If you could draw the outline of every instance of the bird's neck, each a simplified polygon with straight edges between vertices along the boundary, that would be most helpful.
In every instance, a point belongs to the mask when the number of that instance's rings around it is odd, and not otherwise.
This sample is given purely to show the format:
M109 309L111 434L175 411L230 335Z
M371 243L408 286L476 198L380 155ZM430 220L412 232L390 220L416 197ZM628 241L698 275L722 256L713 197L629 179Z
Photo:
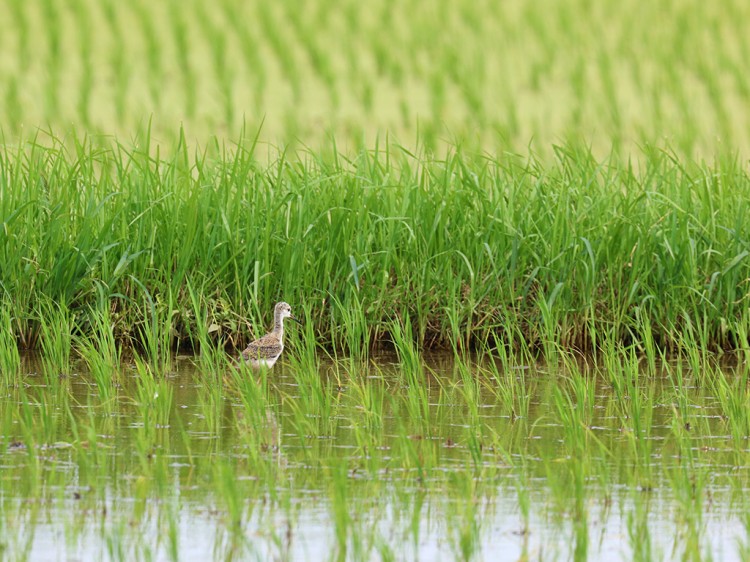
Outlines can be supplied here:
M283 322L283 318L279 316L275 318L273 332L275 334L280 338L284 337L283 336L284 329Z

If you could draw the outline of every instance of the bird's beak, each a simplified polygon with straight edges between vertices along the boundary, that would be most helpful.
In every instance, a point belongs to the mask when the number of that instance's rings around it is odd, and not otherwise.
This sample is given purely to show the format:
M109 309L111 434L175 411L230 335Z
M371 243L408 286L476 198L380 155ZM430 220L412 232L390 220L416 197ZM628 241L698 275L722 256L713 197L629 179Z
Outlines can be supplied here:
M301 325L302 324L300 320L294 316L290 314L288 318L292 320Z

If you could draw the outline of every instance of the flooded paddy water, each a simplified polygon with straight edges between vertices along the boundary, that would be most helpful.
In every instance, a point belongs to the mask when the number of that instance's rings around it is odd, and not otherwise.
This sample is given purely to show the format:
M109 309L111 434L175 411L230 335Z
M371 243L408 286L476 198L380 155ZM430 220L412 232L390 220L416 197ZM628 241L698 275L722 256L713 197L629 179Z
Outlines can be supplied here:
M365 366L349 361L280 364L260 379L248 371L208 368L198 357L174 357L167 374L153 374L142 361L124 365L107 391L80 366L64 377L47 376L41 361L25 357L18 377L0 383L0 420L4 439L0 447L0 558L11 560L453 560L659 560L682 559L743 560L750 554L750 526L747 375L745 367L727 364L696 367L679 361L651 367L624 351L591 366L564 360L552 365L510 365L484 359L434 355L415 366L385 355Z

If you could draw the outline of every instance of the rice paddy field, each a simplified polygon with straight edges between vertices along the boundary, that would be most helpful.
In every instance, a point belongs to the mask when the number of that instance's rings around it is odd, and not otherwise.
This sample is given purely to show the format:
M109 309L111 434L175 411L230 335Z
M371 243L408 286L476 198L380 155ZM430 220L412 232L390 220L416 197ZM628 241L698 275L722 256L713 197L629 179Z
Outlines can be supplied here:
M749 6L739 1L468 2L313 2L0 0L0 560L540 560L747 560L750 556L750 169ZM235 362L241 348L271 327L273 305L288 301L302 325L287 325L285 354L273 369L257 372Z
M32 136L37 129L51 127L58 137L66 133L113 136L128 144L149 122L161 143L172 142L181 123L190 141L204 145L215 136L235 141L243 124L256 131L263 122L262 137L278 146L301 145L319 149L333 138L340 147L371 148L376 136L390 134L411 147L418 143L433 147L461 142L481 151L547 152L550 146L577 139L605 154L614 149L625 155L644 142L711 159L717 151L748 151L750 120L747 104L750 82L746 69L750 48L745 26L750 8L739 0L711 3L694 0L668 0L657 3L574 0L539 3L519 1L431 2L375 0L366 4L352 0L263 2L176 0L118 2L114 0L37 1L3 0L0 27L0 109L5 137Z

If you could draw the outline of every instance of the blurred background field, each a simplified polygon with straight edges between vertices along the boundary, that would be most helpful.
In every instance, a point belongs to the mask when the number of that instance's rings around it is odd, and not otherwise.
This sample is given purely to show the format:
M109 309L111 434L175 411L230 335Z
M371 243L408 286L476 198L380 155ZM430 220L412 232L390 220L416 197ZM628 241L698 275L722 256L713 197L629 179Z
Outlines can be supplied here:
M114 135L126 142L151 122L154 139L169 143L183 124L189 141L204 143L213 136L233 139L245 124L252 131L262 126L262 139L284 147L298 142L316 148L334 138L339 148L370 146L377 135L390 134L404 144L432 147L459 142L480 150L547 151L551 144L577 140L590 144L599 155L613 150L627 154L643 143L665 145L689 157L710 158L717 152L746 152L750 146L750 75L746 72L750 49L746 23L750 18L750 5L739 0L716 2L678 0L650 3L633 0L523 2L519 1L418 1L266 2L177 0L120 2L113 0L38 1L4 0L0 25L0 112L5 139L29 138L38 127L51 129L58 137L70 130L93 135Z

